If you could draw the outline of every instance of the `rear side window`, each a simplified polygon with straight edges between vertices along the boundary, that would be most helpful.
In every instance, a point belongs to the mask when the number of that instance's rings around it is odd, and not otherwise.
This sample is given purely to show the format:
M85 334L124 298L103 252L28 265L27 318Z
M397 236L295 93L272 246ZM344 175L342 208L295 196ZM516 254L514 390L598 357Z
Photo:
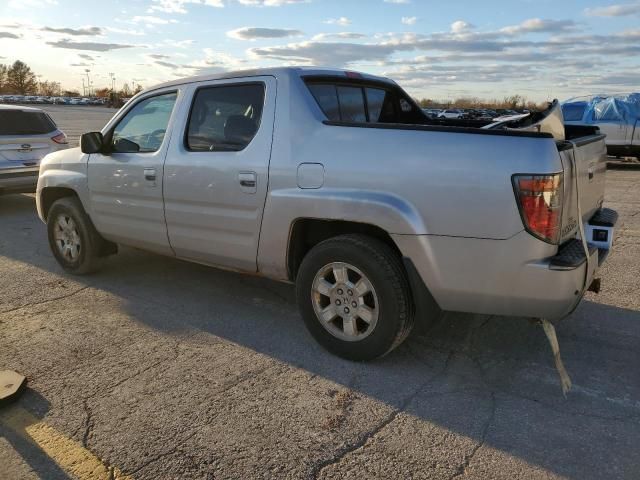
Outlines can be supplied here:
M341 121L359 123L367 121L363 91L362 87L341 86L337 86L337 92L340 111Z
M373 86L325 83L310 81L307 86L328 120L349 123L402 123L413 124L422 123L425 119L424 114L411 104L400 91L396 94L392 90Z
M584 104L566 104L562 106L563 117L565 121L578 121L582 120L582 119L586 105Z
M370 122L383 123L390 122L394 122L396 118L392 94L386 90L375 88L365 88L366 97Z
M310 84L309 87L310 91L329 120L334 121L340 121L340 113L336 88L336 86L331 84Z
M56 130L56 125L46 113L42 112L37 112L18 110L0 110L0 135L29 135L46 134Z
M193 151L241 151L251 142L258 130L263 110L265 89L263 83L248 84L219 86L202 88L197 91L191 108L185 141L187 149Z

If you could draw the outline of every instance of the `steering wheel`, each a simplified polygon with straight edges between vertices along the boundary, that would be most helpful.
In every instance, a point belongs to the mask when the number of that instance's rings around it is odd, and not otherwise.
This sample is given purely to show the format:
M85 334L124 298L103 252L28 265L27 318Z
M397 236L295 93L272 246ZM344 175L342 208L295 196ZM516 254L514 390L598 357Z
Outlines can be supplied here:
M148 148L157 149L161 144L167 129L157 129L148 134L144 135L144 145Z

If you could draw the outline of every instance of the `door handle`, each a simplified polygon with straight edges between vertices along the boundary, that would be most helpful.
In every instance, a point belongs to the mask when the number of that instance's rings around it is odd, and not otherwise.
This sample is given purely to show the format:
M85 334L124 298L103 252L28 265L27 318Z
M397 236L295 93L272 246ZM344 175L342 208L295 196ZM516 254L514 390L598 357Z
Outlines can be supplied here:
M238 177L241 189L244 193L253 194L257 193L257 174L254 172L239 172Z
M156 169L154 168L144 168L144 176L145 180L151 181L155 181L156 179Z

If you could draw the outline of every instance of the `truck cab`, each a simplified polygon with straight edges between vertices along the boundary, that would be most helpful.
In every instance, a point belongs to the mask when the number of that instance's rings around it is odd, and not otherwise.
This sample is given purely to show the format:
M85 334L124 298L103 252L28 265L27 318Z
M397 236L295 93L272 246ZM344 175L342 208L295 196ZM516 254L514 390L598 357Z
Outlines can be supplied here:
M616 96L600 96L569 100L562 105L564 120L567 125L596 125L606 137L607 153L612 156L634 156L640 159L640 98L635 98L639 95L635 93L636 97L632 95L620 97Z

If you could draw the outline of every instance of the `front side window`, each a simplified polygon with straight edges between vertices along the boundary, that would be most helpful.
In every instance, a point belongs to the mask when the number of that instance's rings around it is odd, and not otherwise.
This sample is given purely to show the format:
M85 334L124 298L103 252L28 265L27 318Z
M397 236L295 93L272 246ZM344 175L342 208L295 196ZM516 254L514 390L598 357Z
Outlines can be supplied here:
M189 119L185 141L186 148L192 151L239 151L244 149L251 141L257 133L260 123L264 104L265 91L263 83L219 86L202 88L197 91L193 102Z
M177 96L177 92L173 92L147 98L137 103L123 118L114 129L112 137L113 152L134 152L145 153L154 152L160 149L166 132L167 127Z

